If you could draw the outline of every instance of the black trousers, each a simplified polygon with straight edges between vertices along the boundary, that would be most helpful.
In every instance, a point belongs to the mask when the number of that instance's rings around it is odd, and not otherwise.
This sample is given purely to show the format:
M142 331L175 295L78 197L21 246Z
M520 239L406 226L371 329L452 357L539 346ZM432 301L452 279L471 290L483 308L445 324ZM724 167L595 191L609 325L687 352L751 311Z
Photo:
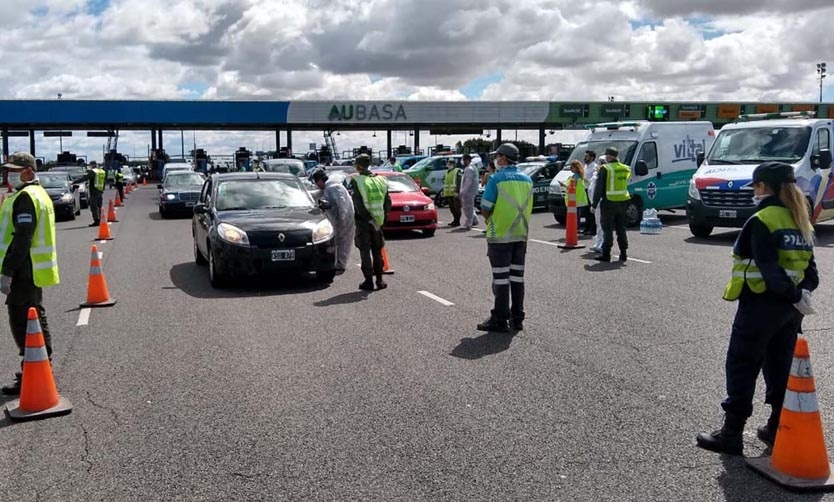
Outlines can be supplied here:
M42 305L7 305L10 327L15 342L19 349L19 354L22 358L25 353L25 347L26 333L28 321L28 311L30 307L36 308L38 312L40 324L48 356L51 359L52 350L51 337L45 310Z
M452 225L459 225L462 212L461 209L461 202L459 197L446 197L447 202L449 205L450 210L453 218Z
M620 202L602 201L598 207L602 210L601 217L601 223L603 231L603 239L602 252L603 256L610 256L613 245L613 241L614 233L616 233L618 246L621 253L627 251L628 247L628 242L626 224L626 214L628 202Z
M117 182L115 186L119 194L120 199L124 201L124 183L121 183Z
M594 216L591 212L591 208L590 205L578 208L578 213L579 217L584 218L585 222L584 227L584 232L592 235L596 233L596 221Z
M355 231L355 245L359 249L361 261L361 267L363 274L366 279L372 279L373 276L381 277L383 274L383 264L381 251L384 246L384 237L382 231L378 231L371 226L365 223L357 223Z
M511 243L490 243L487 247L487 253L493 274L492 288L494 296L494 307L491 313L492 318L501 321L513 319L523 321L525 317L524 306L524 274L527 242L513 242ZM512 299L512 308L509 304Z
M759 295L746 290L741 295L730 338L725 367L726 375L727 398L721 403L724 411L745 419L752 414L756 383L760 370L763 374L766 387L765 402L777 409L781 409L791 368L797 335L801 327L802 315L790 304L765 294Z
M92 216L94 222L99 223L100 221L103 195L100 191L94 194L92 191L89 194L89 206Z

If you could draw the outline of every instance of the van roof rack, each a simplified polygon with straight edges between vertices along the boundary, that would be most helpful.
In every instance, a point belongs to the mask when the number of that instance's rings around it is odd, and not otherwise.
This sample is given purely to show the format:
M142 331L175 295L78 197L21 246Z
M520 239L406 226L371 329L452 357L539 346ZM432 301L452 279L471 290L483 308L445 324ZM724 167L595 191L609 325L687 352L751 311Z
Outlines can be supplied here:
M815 118L816 114L816 111L794 111L790 112L761 113L753 114L744 114L739 116L739 121L749 121L762 120L786 118L802 119L805 118Z
M631 122L607 122L594 124L590 124L586 125L586 129L593 129L604 128L608 130L617 130L624 127L631 127L638 128L648 122L641 122L633 121Z

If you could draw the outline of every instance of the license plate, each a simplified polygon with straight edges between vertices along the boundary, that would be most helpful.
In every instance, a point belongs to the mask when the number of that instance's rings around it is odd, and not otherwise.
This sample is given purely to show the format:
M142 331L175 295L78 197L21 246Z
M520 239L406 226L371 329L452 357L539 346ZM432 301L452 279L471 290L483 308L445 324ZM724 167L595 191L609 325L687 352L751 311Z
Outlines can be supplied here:
M403 223L412 223L416 220L414 215L403 215L401 216L400 217L400 222Z
M282 261L295 261L295 250L271 250L271 259L273 262Z
M735 210L720 210L719 213L719 217L722 218L736 218L737 216L737 211Z

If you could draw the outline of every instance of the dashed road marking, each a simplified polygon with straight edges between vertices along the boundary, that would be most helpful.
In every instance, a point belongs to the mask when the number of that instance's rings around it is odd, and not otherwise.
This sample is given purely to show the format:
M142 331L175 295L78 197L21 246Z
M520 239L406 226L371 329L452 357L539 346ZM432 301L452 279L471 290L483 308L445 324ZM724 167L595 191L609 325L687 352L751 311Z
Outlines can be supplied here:
M88 325L90 316L91 310L90 308L82 308L79 313L79 317L76 326L84 326Z
M665 226L668 228L672 228L684 230L689 230L691 229L687 226L673 225L669 225Z
M534 239L528 239L532 242L540 243L542 244L554 246L558 247L558 244L554 242L545 241Z
M427 291L418 291L418 293L439 303L445 306L452 306L455 304L451 302L433 294Z
M529 239L529 241L552 246L557 247L560 245L555 242L545 241L534 239ZM629 256L628 261L632 261L644 264L651 264L651 262L649 261L639 259ZM617 259L620 257L612 255L612 260L616 258Z

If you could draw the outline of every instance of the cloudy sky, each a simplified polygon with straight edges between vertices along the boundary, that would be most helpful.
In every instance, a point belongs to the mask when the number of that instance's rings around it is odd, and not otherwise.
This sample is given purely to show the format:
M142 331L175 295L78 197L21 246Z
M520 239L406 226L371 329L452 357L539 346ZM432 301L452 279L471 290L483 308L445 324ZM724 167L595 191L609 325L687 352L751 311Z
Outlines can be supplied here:
M616 99L814 101L820 97L815 63L828 60L834 72L834 38L829 34L834 5L830 0L183 0L1 0L0 5L0 98L75 99L246 99L269 100L329 99L485 100L604 100L613 95ZM196 144L218 155L244 145L254 149L274 149L274 134L196 133ZM101 158L101 141L77 136L64 139L63 148ZM384 134L342 133L340 148L365 144L384 148ZM123 153L140 156L147 150L149 134L126 132L121 141ZM53 159L58 149L58 140L38 136L38 155ZM323 141L319 133L294 133L295 147ZM180 132L165 133L168 154L179 154ZM12 149L28 149L27 138L11 138ZM459 138L439 136L436 140L447 145ZM826 87L825 101L834 100L834 88ZM186 150L190 149L194 134L185 132ZM519 132L519 138L534 140L536 133ZM435 137L422 137L422 146L434 144ZM394 143L409 141L403 134Z

